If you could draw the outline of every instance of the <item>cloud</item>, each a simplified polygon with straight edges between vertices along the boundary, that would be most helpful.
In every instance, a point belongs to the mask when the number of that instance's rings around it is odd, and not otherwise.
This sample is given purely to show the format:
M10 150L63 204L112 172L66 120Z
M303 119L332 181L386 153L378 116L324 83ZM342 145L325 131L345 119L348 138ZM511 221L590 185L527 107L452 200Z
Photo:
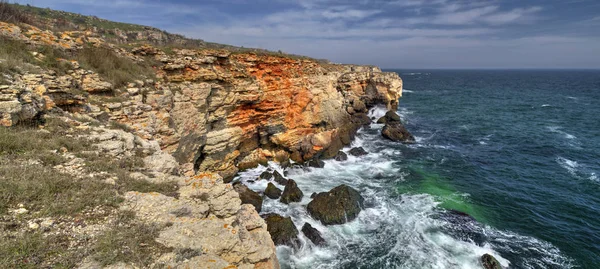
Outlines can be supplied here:
M531 20L531 17L526 16L539 12L543 9L541 7L535 6L536 7L524 8L517 8L510 11L493 14L481 19L484 21L491 24L503 24L512 23L520 21Z
M431 22L437 24L461 25L462 24L471 24L479 20L485 15L489 14L497 10L499 8L496 6L489 6L487 7L477 8L459 12L441 14L435 17Z

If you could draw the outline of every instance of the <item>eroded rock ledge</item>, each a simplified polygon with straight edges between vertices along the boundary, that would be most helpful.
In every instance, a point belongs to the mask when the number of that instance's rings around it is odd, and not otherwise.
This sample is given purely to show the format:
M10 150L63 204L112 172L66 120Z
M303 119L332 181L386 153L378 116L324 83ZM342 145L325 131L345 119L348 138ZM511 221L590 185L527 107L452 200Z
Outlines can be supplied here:
M132 125L142 136L158 138L163 149L173 154L183 166L184 170L199 172L210 171L217 172L228 181L241 169L252 167L270 160L285 162L290 159L300 163L318 157L333 158L341 147L350 143L357 129L370 121L366 114L368 108L376 104L384 104L390 109L395 109L402 90L402 82L396 73L384 73L375 67L325 64L306 59L298 60L283 57L246 54L231 54L221 51L178 50L176 55L168 56L157 52L156 58L165 64L159 72L165 83L161 83L155 91L146 93L145 101L112 113L114 119ZM148 109L139 109L144 105Z
M376 67L332 64L309 59L270 54L234 53L225 50L191 49L173 49L168 52L149 46L139 46L132 49L125 49L106 42L97 33L88 31L55 33L30 26L0 23L0 35L35 46L42 45L72 51L79 50L86 46L105 47L139 64L152 58L157 78L133 81L121 89L103 80L101 74L81 68L76 61L64 60L69 66L65 74L44 70L34 74L14 74L5 76L7 83L0 86L0 125L9 126L34 120L49 112L80 114L100 122L117 122L126 127L123 131L112 131L94 139L102 141L97 147L114 155L131 153L136 145L145 145L155 153L143 160L146 165L174 178L181 187L177 198L155 193L127 192L122 209L135 211L137 220L166 227L155 241L172 248L196 250L204 254L185 263L173 262L173 266L191 267L214 260L220 266L234 265L240 268L279 268L274 247L264 222L252 205L243 205L229 182L238 171L272 160L284 163L290 160L298 162L335 157L341 148L349 144L359 127L370 122L367 112L370 107L380 103L395 111L402 92L402 81L396 73L385 73ZM167 254L162 261L171 265L172 259Z

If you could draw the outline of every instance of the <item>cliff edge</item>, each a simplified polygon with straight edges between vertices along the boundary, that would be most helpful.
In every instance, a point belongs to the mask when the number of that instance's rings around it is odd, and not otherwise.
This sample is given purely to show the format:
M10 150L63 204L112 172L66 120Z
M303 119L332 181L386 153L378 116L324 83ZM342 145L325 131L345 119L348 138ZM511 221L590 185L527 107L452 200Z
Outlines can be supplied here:
M96 254L82 254L71 262L82 268L137 266L150 267L161 265L182 268L193 268L210 264L209 268L279 268L274 246L264 221L251 205L243 204L229 183L239 170L274 161L284 164L334 157L342 147L350 144L357 130L372 121L367 115L368 108L380 104L395 111L402 93L402 81L396 73L384 73L377 67L335 64L308 58L272 53L209 48L179 48L175 45L151 44L147 34L134 35L135 29L123 34L131 43L115 43L106 38L106 31L95 28L64 31L42 29L24 22L0 22L0 36L3 42L0 51L0 124L7 127L1 135L17 139L25 134L43 135L49 139L65 136L86 145L81 148L64 145L46 149L59 160L47 164L36 155L22 155L3 150L0 159L7 168L32 162L80 181L90 180L116 197L114 202L99 205L107 215L100 219L89 220L96 227L90 230L71 225L86 206L73 212L73 216L65 217L42 212L33 201L3 193L6 204L1 223L15 225L2 231L2 236L14 241L31 233L47 238L50 234L69 234L76 247L87 248L89 244L98 244L123 212L133 212L134 216L128 225L144 225L154 227L150 241L142 244L153 246L150 260L128 260L119 256L103 260ZM52 254L45 254L37 261L15 257L12 264L32 263L41 266L54 266L59 258L48 258ZM100 158L108 158L106 166L101 169L94 168ZM40 225L49 218L53 223L40 230ZM64 251L74 253L73 245L66 244ZM49 124L58 121L59 131ZM56 188L56 195L68 195ZM169 188L157 188L169 183ZM134 158L137 162L123 162Z

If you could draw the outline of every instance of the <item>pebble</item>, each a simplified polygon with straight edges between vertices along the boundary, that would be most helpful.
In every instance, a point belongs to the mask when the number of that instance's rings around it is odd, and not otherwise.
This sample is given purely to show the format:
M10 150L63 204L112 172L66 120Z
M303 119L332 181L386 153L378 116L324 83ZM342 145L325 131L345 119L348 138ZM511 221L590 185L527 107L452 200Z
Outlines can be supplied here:
M28 224L29 229L34 230L36 230L41 226L37 223L32 221L31 220Z

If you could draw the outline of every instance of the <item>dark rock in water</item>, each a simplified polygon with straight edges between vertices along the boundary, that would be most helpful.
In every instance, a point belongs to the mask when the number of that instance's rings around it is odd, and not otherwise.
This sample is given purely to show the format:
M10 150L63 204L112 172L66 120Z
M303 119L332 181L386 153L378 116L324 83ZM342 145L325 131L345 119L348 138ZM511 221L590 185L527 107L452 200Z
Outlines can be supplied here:
M238 193L241 200L243 204L250 204L254 206L257 212L261 212L263 199L262 198L258 193L251 190L246 186L240 182L237 182L233 184L234 191L238 192Z
M316 198L317 193L315 192L313 192L310 197L312 200L315 196Z
M482 255L481 260L481 261L483 268L488 269L502 269L502 267L498 261L491 255L486 253L487 254Z
M272 177L273 179L273 173L269 171L264 171L264 172L260 174L259 179L270 180Z
M324 161L317 159L312 159L306 162L306 166L318 168L323 168L325 165Z
M334 158L337 161L346 161L348 158L347 154L345 152L341 151L339 151Z
M387 123L382 130L382 136L393 141L401 142L406 143L414 143L416 142L414 136L408 132L408 130L399 122L390 122L392 123Z
M400 122L401 120L399 115L398 115L393 111L387 111L385 115L383 117L379 118L377 122L378 124L382 124L394 122Z
M349 151L350 155L357 156L361 156L366 155L369 153L361 147L356 147L354 148L353 148Z
M285 218L280 215L272 213L270 213L262 216L265 221L267 225L267 229L270 234L273 241L276 245L285 245L296 248L300 247L300 241L298 237L299 232L292 221L290 217L285 217Z
M459 240L464 241L471 241L480 246L482 246L486 243L487 239L486 235L480 231L477 227L478 223L473 217L463 212L455 210L446 210L440 214L440 219L444 220L450 224L443 228L446 233Z
M326 245L326 241L322 238L321 234L317 229L312 227L309 223L305 223L302 228L301 230L304 235L314 244L319 246Z
M264 194L268 197L272 199L277 199L281 197L282 191L275 186L274 184L270 183L268 183L268 185L264 192Z
M288 180L289 179L284 178L279 172L275 171L273 173L274 181L281 185L286 185Z
M314 218L326 225L341 224L354 220L360 212L364 204L364 198L354 189L346 185L341 185L327 192L318 193L308 205L307 208L308 213Z
M285 187L280 200L283 203L288 204L292 202L299 202L302 200L303 194L301 190L298 187L295 181L291 179L289 179Z

